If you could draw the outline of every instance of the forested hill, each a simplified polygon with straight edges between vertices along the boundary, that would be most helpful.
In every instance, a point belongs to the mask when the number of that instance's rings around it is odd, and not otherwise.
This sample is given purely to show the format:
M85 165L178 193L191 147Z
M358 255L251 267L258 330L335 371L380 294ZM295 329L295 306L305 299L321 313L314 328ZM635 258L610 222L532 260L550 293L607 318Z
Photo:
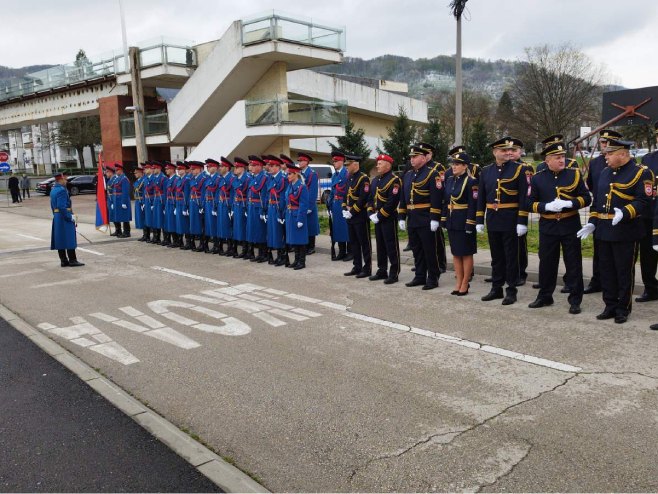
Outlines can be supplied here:
M6 66L0 65L0 81L4 80L8 80L14 78L19 78L23 76L28 73L34 72L46 69L55 66L53 65L36 65L28 66L20 68L11 68Z

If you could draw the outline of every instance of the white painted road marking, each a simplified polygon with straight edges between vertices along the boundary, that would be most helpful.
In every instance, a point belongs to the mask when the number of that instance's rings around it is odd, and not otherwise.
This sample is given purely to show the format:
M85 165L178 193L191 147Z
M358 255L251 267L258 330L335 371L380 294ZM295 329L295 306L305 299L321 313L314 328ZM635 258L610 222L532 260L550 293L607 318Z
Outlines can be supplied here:
M226 286L228 283L222 281L200 276L187 273L158 266L151 266L152 269L161 271L180 276L207 282L209 283Z
M39 273L45 271L42 269L32 269L34 270L30 270L14 273L0 275L0 278L8 278L12 277L23 276L31 274Z
M100 256L104 256L105 254L100 252L89 249L78 247L77 246L77 250L84 252L89 253Z
M18 236L29 239L34 240L45 242L48 240L28 235L22 234L15 234Z

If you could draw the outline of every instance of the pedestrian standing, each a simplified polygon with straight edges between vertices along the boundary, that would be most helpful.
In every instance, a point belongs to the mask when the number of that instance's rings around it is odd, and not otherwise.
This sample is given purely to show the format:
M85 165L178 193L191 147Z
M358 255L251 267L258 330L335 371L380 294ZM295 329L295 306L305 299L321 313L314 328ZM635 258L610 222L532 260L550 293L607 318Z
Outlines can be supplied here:
M51 250L57 250L61 263L61 267L76 267L85 265L77 260L76 251L77 246L76 231L76 219L72 211L72 206L66 185L67 183L66 177L61 173L54 174L55 183L51 189L50 198L50 203L53 216L51 235Z
M29 200L30 196L30 178L24 172L23 176L20 181L20 186L22 190L22 199L25 199L26 193Z
M22 202L20 196L20 191L19 180L13 172L11 176L8 180L8 187L11 194L12 199L12 203L18 203Z

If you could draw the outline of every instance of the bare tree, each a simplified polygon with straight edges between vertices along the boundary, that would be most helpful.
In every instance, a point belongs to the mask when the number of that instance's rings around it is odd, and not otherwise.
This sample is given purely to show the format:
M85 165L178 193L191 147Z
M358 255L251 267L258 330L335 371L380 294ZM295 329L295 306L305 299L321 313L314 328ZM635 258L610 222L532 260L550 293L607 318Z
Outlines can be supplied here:
M510 90L514 106L516 125L510 125L510 130L514 129L519 136L531 142L550 134L559 132L570 136L583 120L596 120L600 109L601 85L606 77L603 68L597 66L583 53L569 44L557 46L548 45L526 48L526 60L518 66L516 77Z

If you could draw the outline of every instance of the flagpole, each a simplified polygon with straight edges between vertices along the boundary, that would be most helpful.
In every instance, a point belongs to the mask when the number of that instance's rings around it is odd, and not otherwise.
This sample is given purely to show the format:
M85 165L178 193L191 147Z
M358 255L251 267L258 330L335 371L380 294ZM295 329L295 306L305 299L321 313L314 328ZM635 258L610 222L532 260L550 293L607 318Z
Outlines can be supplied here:
M125 16L124 11L123 4L122 0L118 0L120 9L120 15L122 31L122 37L124 56L124 63L125 73L130 73L130 63L129 59L126 29Z

